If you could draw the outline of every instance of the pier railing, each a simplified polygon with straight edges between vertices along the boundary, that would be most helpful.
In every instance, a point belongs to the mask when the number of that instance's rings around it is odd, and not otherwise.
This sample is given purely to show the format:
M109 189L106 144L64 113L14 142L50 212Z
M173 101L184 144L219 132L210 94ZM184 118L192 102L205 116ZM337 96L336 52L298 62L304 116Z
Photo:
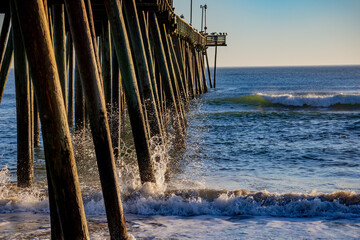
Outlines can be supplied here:
M210 35L206 35L206 46L227 46L226 41L226 35L224 34L212 34Z

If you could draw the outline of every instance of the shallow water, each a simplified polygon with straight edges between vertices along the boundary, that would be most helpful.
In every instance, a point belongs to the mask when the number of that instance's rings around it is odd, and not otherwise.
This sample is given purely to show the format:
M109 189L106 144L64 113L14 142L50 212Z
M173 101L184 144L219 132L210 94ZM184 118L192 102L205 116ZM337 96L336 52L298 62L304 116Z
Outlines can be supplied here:
M138 239L319 239L356 239L360 237L360 190L358 182L360 175L360 66L339 67L228 68L218 69L217 89L211 89L192 103L188 117L187 147L185 152L178 152L169 158L165 150L171 150L171 136L167 146L152 145L154 158L161 157L156 166L159 184L156 190L149 186L140 187L133 147L127 140L122 144L123 154L117 163L125 213L129 232ZM0 237L6 239L48 239L50 230L43 153L42 148L36 149L36 183L32 190L20 190L13 186L16 179L16 130L14 77L11 70L3 101L0 105L0 167L4 169L0 173ZM83 159L77 161L86 213L92 240L108 238L104 205L98 181L94 152L89 134L85 141L86 153L78 153L79 138L73 134L76 155L83 154ZM172 171L170 183L164 183L165 164L170 164Z

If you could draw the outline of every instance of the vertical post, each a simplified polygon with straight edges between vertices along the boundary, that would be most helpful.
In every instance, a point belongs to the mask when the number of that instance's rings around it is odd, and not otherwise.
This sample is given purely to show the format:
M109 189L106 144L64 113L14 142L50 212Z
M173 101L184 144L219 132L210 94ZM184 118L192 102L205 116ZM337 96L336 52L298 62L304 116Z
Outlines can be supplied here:
M215 51L214 66L214 88L216 88L216 72L217 56L217 36L215 36L215 43L216 41L215 46Z
M156 15L157 14L153 12L150 17L150 30L152 40L154 43L156 58L160 72L162 81L164 85L165 94L167 99L167 102L170 103L175 115L175 120L180 132L182 132L183 123L182 122L179 115L179 110L175 95L175 91L173 88L170 72L169 66L170 66L167 59L166 52L164 49L166 42L163 43Z
M40 139L39 122L39 114L37 104L37 100L35 94L35 90L33 93L33 98L34 100L33 105L34 119L33 123L34 135L34 147L39 147L40 145Z
M32 141L31 123L30 82L28 74L28 68L25 51L21 36L20 27L14 7L12 5L11 10L12 29L14 52L15 81L16 95L16 105L17 127L17 176L18 180L17 183L19 187L29 187L32 185L34 172L33 166L34 162L33 162L31 145Z
M71 34L69 34L68 37L69 37L68 62L69 67L68 68L68 121L69 127L72 127L73 125L74 120L73 111L73 99L74 79L74 59L73 54L74 54L73 50L73 46Z
M2 26L0 36L0 68L1 68L5 52L6 46L6 41L8 38L10 30L10 15L9 13L5 13L5 17L4 17Z
M5 53L0 70L0 103L1 103L5 87L10 69L13 56L13 46L12 31L11 29L7 44Z
M194 63L195 73L195 77L196 85L197 95L199 95L203 93L202 82L201 75L199 69L199 63L197 53L197 51L194 47L193 51Z
M187 42L187 58L188 62L189 76L190 76L189 81L189 85L191 92L191 94L192 98L196 98L195 80L194 70L193 63L192 47L190 43Z
M50 198L56 201L56 207L59 218L61 229L64 239L89 239L87 226L74 157L63 98L53 49L42 0L34 0L24 1L16 0L17 11L20 22L23 39L32 41L24 41L26 52L30 66L39 107L44 143L46 165L48 176Z
M96 34L95 29L95 24L94 22L92 9L91 0L84 0L89 23L90 30L91 34L93 47L94 52L98 51L98 47ZM103 81L101 71L101 66L100 61L99 54L95 54L96 56L97 67L99 76L100 76L100 81L102 84L103 86Z
M144 103L147 114L149 121L149 126L150 136L162 136L162 129L157 108L149 69L147 57L145 52L145 48L138 18L135 1L133 0L128 1L124 1L123 4L125 15L129 32L129 38L132 44L132 49L134 53L134 62L136 66L137 75L139 79L140 84L140 88L141 94L144 99Z
M205 93L208 92L208 88L206 80L205 66L204 61L204 54L203 56L204 51L202 49L199 53L200 62L201 66L201 70L203 78L203 82L204 88Z
M90 125L94 143L97 161L105 206L110 234L112 239L127 239L127 233L120 192L117 176L109 127L107 117L104 94L101 85L101 72L97 67L97 53L94 49L89 23L84 1L65 0L69 23L73 39L77 61L85 96L90 121Z
M191 0L190 5L190 25L192 25L192 11L193 1Z
M65 108L67 108L67 94L66 71L66 61L65 54L66 56L65 39L65 12L63 4L55 4L52 6L53 20L53 40L55 53L56 61L58 68L62 91L64 100Z
M149 24L147 20L148 12L146 12L146 14L143 10L139 17L139 21L141 29L144 45L149 72L151 81L152 91L154 96L154 100L156 104L157 110L159 116L160 126L164 127L163 124L163 117L161 113L160 99L156 78L155 67L154 60L152 54L152 49L150 41L149 31L148 30Z
M121 115L121 103L120 94L121 90L120 85L121 77L115 49L114 44L112 44L112 114L113 118L116 114L115 120L111 122L111 133L114 155L115 159L117 159L119 155L120 146L121 130L121 124L122 120Z
M205 55L207 66L209 80L210 88L213 88L211 77L211 75L209 63L208 58L207 49L205 49Z
M119 1L113 0L105 0L105 5L111 28L112 36L116 49L116 53L122 77L122 84L125 92L127 105L130 119L137 156L141 179L142 183L149 182L156 182L155 178L153 166L150 156L149 143L148 144L146 125L145 125L143 109L142 109L140 97L131 53L130 46L124 20Z
M171 41L172 44L171 44L174 51L174 54L176 59L180 74L181 78L181 84L183 93L182 95L187 105L188 101L188 99L186 85L186 70L185 70L183 54L181 41L180 36L174 35Z
M101 60L102 71L104 90L105 100L107 108L109 114L111 113L112 99L112 66L111 62L112 58L111 59L112 51L111 45L110 28L109 22L106 18L102 23L101 54L102 55ZM110 117L110 115L107 116Z
M85 128L85 101L83 93L83 89L81 83L80 75L77 62L76 60L75 65L75 130L84 134Z
M206 6L200 5L201 10L202 8L201 22L201 34L203 31L203 23L204 11L204 7Z
M177 80L177 84L180 89L181 100L184 101L186 101L185 92L185 88L183 78L181 71L179 62L177 57L176 54L173 42L171 36L168 37L169 42L170 52L172 59L176 75Z

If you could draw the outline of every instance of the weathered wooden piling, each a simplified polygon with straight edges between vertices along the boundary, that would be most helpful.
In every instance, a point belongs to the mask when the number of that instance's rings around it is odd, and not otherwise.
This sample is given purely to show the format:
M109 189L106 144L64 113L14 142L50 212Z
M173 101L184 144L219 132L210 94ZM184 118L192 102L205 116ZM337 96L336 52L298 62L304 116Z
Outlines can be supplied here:
M108 114L112 113L111 112L112 102L112 57L111 38L109 21L105 18L102 23L101 48L100 46L101 52L101 63L103 80L103 84L106 106L107 106Z
M39 114L37 104L37 100L35 94L35 90L33 93L33 100L34 98L33 107L33 112L34 116L33 121L33 133L34 143L34 147L39 147L40 145L40 137L39 120Z
M26 52L31 70L40 114L44 144L47 172L49 177L48 181L52 188L49 188L51 197L53 196L55 201L61 229L64 239L89 239L87 227L75 162L67 120L66 114L57 66L51 40L42 0L35 0L23 1L15 0L17 13L21 27L22 36L24 40L31 39L31 41L24 41Z
M160 126L164 127L163 122L163 118L161 108L159 93L157 83L155 69L155 65L154 60L152 54L152 48L148 28L149 30L149 24L147 19L148 15L148 12L142 11L139 16L139 21L145 49L146 57L148 64L148 68L150 76L151 81L151 85L155 103L159 117L160 122Z
M185 104L187 105L189 101L188 91L187 76L186 68L185 63L184 53L183 46L183 41L180 36L174 36L173 43L174 43L174 47L176 54L176 55L182 78L182 80L183 96L185 100Z
M216 88L216 78L217 62L217 54L218 42L218 38L219 37L215 36L215 50L214 65L214 88Z
M67 96L66 61L66 56L65 25L65 13L64 4L52 4L53 30L53 41L54 47L57 66L58 68L61 85L61 89L62 89L65 107L67 110Z
M169 69L169 65L167 59L166 53L164 49L165 43L164 45L162 39L160 30L156 15L156 13L152 12L149 17L150 33L151 38L153 42L156 56L155 59L157 63L161 77L162 82L164 85L164 90L166 97L166 101L173 109L175 129L179 132L183 132L183 123L180 117L179 112L178 104L176 100Z
M90 16L87 15L84 0L79 1L65 0L69 23L74 43L78 66L80 74L90 120L90 125L94 143L103 195L110 234L112 239L127 239L127 233L117 176L115 169L115 164L107 116L104 96L101 85L100 77L101 73L98 68L96 53L90 31L89 20Z
M5 52L0 69L0 103L1 103L3 95L7 80L11 65L11 63L13 56L13 46L12 31L10 31L10 35L9 35L7 43Z
M209 80L210 88L213 88L212 80L211 79L211 75L209 63L208 58L207 50L204 51L207 67L208 75Z
M163 24L161 30L162 37L164 45L164 50L165 50L168 67L170 75L170 79L172 87L174 94L176 104L177 104L180 126L176 126L182 131L181 135L185 135L186 133L186 125L187 125L185 113L183 104L183 100L181 98L180 93L177 76L175 70L174 61L173 63L172 53L169 41L170 36L169 36L167 32L167 28L165 24ZM179 143L184 144L183 139L178 139ZM179 137L183 138L183 136Z
M193 54L194 64L195 74L196 90L197 96L201 95L203 92L202 80L201 75L199 69L199 64L198 57L196 49L193 49Z
M180 101L183 103L183 108L186 103L187 105L185 93L184 79L181 70L180 65L178 59L176 55L174 44L171 36L169 36L168 39L169 48L174 68L177 81L177 85L179 90L179 97L181 97Z
M13 30L12 32L13 36L14 55L15 77L16 101L17 136L17 183L19 187L29 187L32 185L34 173L33 165L34 163L32 146L31 105L30 86L29 71L25 51L21 35L19 22L16 16L16 11L12 5L11 7L11 15Z
M80 73L79 73L77 61L75 63L75 71L74 69L75 75L75 124L75 131L84 134L85 128L85 101L80 77Z
M0 67L1 69L3 59L4 57L6 47L6 43L9 35L10 29L10 15L9 13L5 13L5 17L4 17L2 26L0 34Z
M119 155L120 146L121 132L121 125L123 120L121 116L122 115L121 82L121 76L117 59L115 47L112 44L112 110L111 108L113 120L111 123L111 133L114 155L115 159L118 159Z
M199 51L200 67L202 74L203 81L204 91L205 93L208 92L208 88L206 80L206 76L205 69L203 50L202 50L200 51Z
M67 100L68 106L67 112L68 116L68 121L69 127L72 127L74 122L74 116L73 114L74 110L73 106L74 106L73 102L74 90L74 56L73 45L72 41L71 34L68 34L68 38L69 44L67 51L68 51L68 58L67 56L68 62L68 102Z
M91 35L92 39L93 49L94 52L99 52L99 49L102 49L97 47L99 47L95 30L95 26L92 9L91 0L84 0L85 4L86 11L88 18ZM99 56L99 54L95 54L96 58L98 73L98 74L100 77L101 86L103 86L103 81L101 67L101 62Z
M105 0L105 5L108 18L110 23L113 41L115 45L118 61L122 78L122 82L124 89L131 124L137 156L141 180L143 183L148 182L155 182L155 178L154 174L153 165L151 161L147 131L137 83L136 76L131 54L129 41L120 4L117 0Z
M189 78L188 85L190 90L189 90L191 94L190 95L192 99L196 98L197 94L196 96L195 82L194 79L195 77L193 63L193 59L192 55L191 46L188 42L186 42L187 62Z
M149 127L148 131L150 136L162 136L162 128L161 123L158 112L158 109L156 105L155 96L150 76L150 72L146 53L139 21L135 1L133 0L129 0L123 2L125 17L127 24L129 32L129 38L131 42L132 49L134 54L133 57L136 68L138 79L140 95L143 99L143 101L149 122Z

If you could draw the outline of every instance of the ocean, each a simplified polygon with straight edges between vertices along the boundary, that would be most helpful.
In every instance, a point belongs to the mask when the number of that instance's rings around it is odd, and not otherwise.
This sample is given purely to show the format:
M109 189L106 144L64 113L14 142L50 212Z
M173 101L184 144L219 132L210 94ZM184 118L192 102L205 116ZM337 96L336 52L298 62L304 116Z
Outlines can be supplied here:
M122 154L117 163L125 213L129 233L137 239L360 239L360 66L314 66L310 67L274 67L218 68L217 88L192 101L187 116L188 124L185 150L173 149L174 138L169 131L167 146L159 146L153 140L151 145L158 185L140 187L131 136L127 130L123 135ZM35 181L33 189L16 189L16 129L14 76L11 70L0 109L0 239L49 239L50 227L43 151L41 147L35 150ZM85 139L86 152L78 153L79 138L73 132L73 139L76 156L83 156L77 162L84 202L90 233L92 239L105 239L109 237L103 200L96 171L95 157L90 135ZM164 177L167 167L171 170L171 180L166 182Z

